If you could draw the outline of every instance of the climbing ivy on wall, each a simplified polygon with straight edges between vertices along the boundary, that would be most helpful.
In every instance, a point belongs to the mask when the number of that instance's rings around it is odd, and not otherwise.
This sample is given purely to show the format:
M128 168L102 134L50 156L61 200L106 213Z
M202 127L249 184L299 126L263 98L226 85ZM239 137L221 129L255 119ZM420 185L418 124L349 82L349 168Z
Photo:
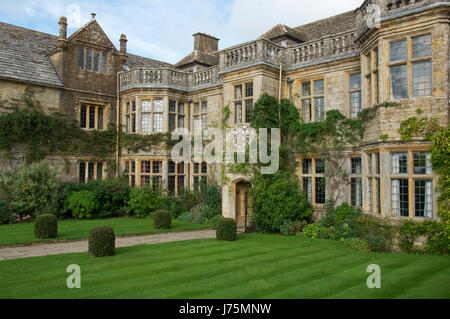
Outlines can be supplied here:
M413 116L402 122L399 130L402 141L408 141L415 137L424 139L431 142L431 163L434 171L439 174L438 185L438 190L440 193L438 200L438 216L445 222L450 223L450 129L449 125L443 126L438 125L437 119L433 118L430 119L425 116L420 118ZM421 112L419 110L418 115L420 116ZM450 228L449 230L449 237L450 235Z
M80 128L78 122L69 119L64 115L55 111L45 111L40 102L35 96L35 89L28 85L21 98L11 99L7 105L0 101L0 146L0 150L10 155L15 151L23 153L26 163L37 162L52 154L58 154L64 156L76 154L88 154L96 159L108 159L116 152L117 131L115 125L108 125L107 130L97 130L87 131ZM149 151L156 147L173 145L169 134L156 134L148 135L128 134L119 130L119 147L124 148L131 152L136 152L140 150Z

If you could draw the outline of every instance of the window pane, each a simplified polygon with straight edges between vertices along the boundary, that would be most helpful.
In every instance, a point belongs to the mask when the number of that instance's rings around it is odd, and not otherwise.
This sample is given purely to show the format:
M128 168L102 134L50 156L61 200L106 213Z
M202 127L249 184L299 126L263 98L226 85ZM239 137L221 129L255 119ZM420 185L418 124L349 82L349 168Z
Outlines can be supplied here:
M170 100L169 101L169 112L177 113L176 112L176 101Z
M407 174L408 172L408 153L393 153L391 156L391 160L392 174Z
M309 99L306 99L302 100L302 117L304 122L307 123L311 122L311 100Z
M415 217L425 217L432 218L433 205L432 192L432 182L423 180L415 180L414 191L415 205L414 203L415 211Z
M79 69L84 69L84 47L79 47L78 50L78 65Z
M99 129L103 129L103 108L99 107L98 109L97 128Z
M99 64L100 52L96 50L94 52L94 70L95 72L99 72Z
M413 92L413 96L417 97L426 96L431 96L431 61L426 61L424 62L418 62L412 64L412 76Z
M357 74L351 74L350 77L350 90L360 89L361 87L361 77L360 73L355 73Z
M242 85L238 85L236 86L235 87L235 99L242 99Z
M235 102L235 123L237 124L242 123L242 102Z
M302 173L305 174L312 174L312 159L303 159L302 164Z
M153 112L163 112L163 100L154 100L153 103ZM184 104L179 104L183 106L182 108L183 110L184 111ZM185 112L180 112L180 113L184 113Z
M414 152L413 156L414 158L414 174L425 174L429 175L432 174L431 155L430 153L426 152Z
M323 159L315 159L315 163L316 167L315 168L316 174L321 174L325 173L325 163Z
M155 191L160 191L161 189L162 180L162 176L153 176L152 179L152 189Z
M161 174L162 172L162 162L160 161L153 161L152 173L155 174Z
M169 130L171 133L174 129L175 131L176 125L176 115L174 114L169 114Z
M315 113L315 121L323 121L325 117L324 108L324 98L322 97L320 98L316 98L314 99Z
M174 194L175 192L175 176L168 176L168 190L170 194Z
M108 53L104 52L102 54L102 73L105 74L107 73L107 54Z
M253 95L253 84L251 81L250 83L246 83L245 86L245 96L248 97L252 97Z
M128 115L126 115L126 118L125 129L128 134L130 131L130 116Z
M82 162L80 163L79 164L79 181L80 183L84 183L85 181L85 174L86 164Z
M150 133L151 131L151 114L142 114L141 117L141 125L142 133Z
M373 212L373 180L374 179L370 178L368 180L369 203L369 211L372 212Z
M184 128L185 126L185 116L183 115L179 115L178 118L178 128ZM158 114L161 115L162 117L162 114Z
M201 173L203 174L207 174L207 164L206 162L202 162L201 167Z
M390 94L392 99L397 99L406 98L407 96L407 78L406 65L398 65L400 66L396 66L390 67Z
M89 108L89 128L95 128L95 107L91 106Z
M163 115L160 113L154 113L153 116L153 131L156 132L162 132L163 130Z
M206 113L207 111L207 101L202 101L201 107L201 111L202 113Z
M361 110L361 92L352 92L354 93L350 93L350 112L351 118L356 118Z
M182 162L180 163L178 163L178 174L184 174L184 163Z
M194 103L194 114L198 114L199 112L200 107L199 109L199 103Z
M88 164L88 180L90 180L94 179L94 163L90 162Z
M87 110L86 106L82 105L84 106L81 106L80 113L80 127L82 128L86 128L86 117L87 113L86 115Z
M357 207L363 206L362 205L362 189L361 178L352 178L351 181L351 205Z
M406 40L400 40L402 41L391 42L390 45L390 62L401 61L406 60Z
M206 130L207 128L207 114L203 114L202 117L202 130Z
M142 112L151 112L151 101L149 100L142 100L141 102L141 106Z
M141 173L148 174L150 174L151 166L151 162L149 161L142 161L141 164Z
M392 195L392 212L393 216L409 216L409 192L408 179L396 179L392 181L391 191Z
M88 70L92 70L92 49L88 48L86 48L86 69Z
M307 200L310 202L312 202L312 178L303 178L303 191L306 196Z
M302 96L310 96L311 94L311 84L308 80L308 82L303 82L302 85Z
M422 57L431 56L431 35L423 35L425 36L413 37L412 40L412 57L414 58L418 58Z
M169 161L168 166L168 173L171 174L175 174L176 172L176 166L174 162L173 161Z
M351 158L351 173L353 174L360 175L361 173L361 158Z
M325 179L322 177L318 178L315 178L315 202L318 204L324 204L325 202Z
M246 120L245 118L246 123L250 123L251 121L251 114L253 106L253 99L247 99L245 102L245 114Z
M103 167L102 163L97 163L97 180L102 180L103 176Z
M194 162L193 167L194 174L199 174L199 163L195 163Z
M135 161L131 161L131 173L135 173L136 169L136 162Z
M324 94L324 80L317 80L315 81L314 82L314 94L316 95L320 95Z

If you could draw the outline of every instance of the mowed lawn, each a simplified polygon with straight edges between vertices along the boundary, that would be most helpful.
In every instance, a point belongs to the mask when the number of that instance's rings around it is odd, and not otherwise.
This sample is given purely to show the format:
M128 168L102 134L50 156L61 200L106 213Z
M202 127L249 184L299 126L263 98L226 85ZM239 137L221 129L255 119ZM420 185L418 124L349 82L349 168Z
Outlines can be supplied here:
M299 237L284 237L276 235L240 234L236 242L226 242L208 239L140 246L117 249L114 257L94 258L82 253L0 261L0 298L450 298L450 257L383 253L366 253L346 247L340 242ZM77 263L81 268L81 289L70 289L66 287L66 266ZM366 270L369 264L378 264L381 268L381 289L368 289L365 283L369 274Z
M153 218L140 218L122 217L117 218L90 220L63 220L58 222L58 234L56 238L52 239L39 239L34 237L34 223L30 222L26 223L4 225L0 225L0 245L17 244L40 242L45 242L59 240L71 240L75 239L88 238L90 229L96 226L109 226L113 228L116 235L125 235L142 234L162 232L188 230L197 229L212 228L212 224L194 224L173 219L171 229L155 229Z

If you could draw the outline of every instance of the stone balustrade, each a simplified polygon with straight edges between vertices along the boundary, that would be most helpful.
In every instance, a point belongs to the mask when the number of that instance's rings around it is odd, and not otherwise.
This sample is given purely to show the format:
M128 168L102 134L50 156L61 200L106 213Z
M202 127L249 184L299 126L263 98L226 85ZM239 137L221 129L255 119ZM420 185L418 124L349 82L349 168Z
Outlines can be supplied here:
M191 91L202 88L221 84L220 74L255 65L263 64L278 68L282 62L284 68L300 66L303 64L321 60L327 58L331 58L358 52L358 48L354 42L355 32L348 32L329 37L323 38L316 41L306 42L296 46L286 48L273 43L265 39L261 39L249 42L223 50L219 53L219 63L218 65L191 73L170 68L144 68L134 69L121 73L120 78L120 90L125 90L138 87L171 87L187 91Z

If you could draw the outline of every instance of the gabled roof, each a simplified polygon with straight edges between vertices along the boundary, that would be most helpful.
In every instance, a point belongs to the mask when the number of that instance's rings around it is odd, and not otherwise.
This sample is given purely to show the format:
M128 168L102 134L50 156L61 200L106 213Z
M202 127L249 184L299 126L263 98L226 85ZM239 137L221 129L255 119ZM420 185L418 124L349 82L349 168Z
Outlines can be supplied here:
M356 28L356 17L354 11L350 11L344 13L320 20L307 24L296 27L294 29L307 37L308 41L319 39L327 35L332 35L352 30Z
M124 64L126 65L130 68L149 68L168 67L172 67L172 64L140 56L127 53L128 59L127 57L127 62Z
M50 85L62 86L63 84L51 62L47 54L57 46L57 37L53 35L47 34L32 30L0 22L0 77L30 82L35 82Z
M77 38L81 38L81 40L89 40L89 42L103 42L99 44L116 49L114 45L110 40L96 20L93 17L92 19L76 31L71 35L69 36L67 40L70 41ZM83 36L89 35L87 39L83 39ZM103 37L97 35L100 33Z
M263 38L271 40L283 36L289 36L302 42L303 42L307 41L307 37L305 35L298 31L294 29L282 24L278 24L267 32L259 37L258 39L263 39Z
M213 66L218 64L219 58L217 52L213 53L207 53L196 50L178 62L173 66L177 67L181 67L192 63L197 63L202 64L208 66Z

